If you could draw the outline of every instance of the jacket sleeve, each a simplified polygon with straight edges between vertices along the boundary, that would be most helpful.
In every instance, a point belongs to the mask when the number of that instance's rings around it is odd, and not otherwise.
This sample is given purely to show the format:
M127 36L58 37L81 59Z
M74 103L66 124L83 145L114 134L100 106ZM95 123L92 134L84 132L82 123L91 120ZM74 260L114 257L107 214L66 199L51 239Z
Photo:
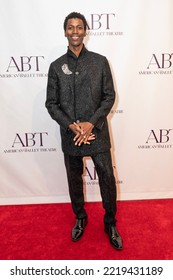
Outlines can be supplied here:
M59 100L59 91L58 80L58 76L54 68L54 66L52 63L49 68L48 74L47 89L47 95L45 105L50 115L59 125L65 129L67 129L70 123L72 123L72 120L62 111Z
M115 92L114 87L113 80L109 64L105 56L104 59L104 60L102 72L102 95L100 105L97 109L94 114L90 119L89 121L93 124L99 129L101 129L104 124L105 120L111 109L114 103L115 99Z

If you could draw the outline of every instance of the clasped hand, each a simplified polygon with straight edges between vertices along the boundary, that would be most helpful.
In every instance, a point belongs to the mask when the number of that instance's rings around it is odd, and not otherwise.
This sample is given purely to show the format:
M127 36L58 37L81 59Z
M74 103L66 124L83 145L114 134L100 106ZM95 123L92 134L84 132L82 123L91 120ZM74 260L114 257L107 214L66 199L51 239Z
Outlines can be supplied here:
M86 144L90 144L90 140L91 141L95 139L95 135L92 132L94 125L92 123L88 122L82 122L78 123L74 122L74 123L69 125L69 128L73 131L75 135L74 139L75 145L80 146L81 146L82 143Z

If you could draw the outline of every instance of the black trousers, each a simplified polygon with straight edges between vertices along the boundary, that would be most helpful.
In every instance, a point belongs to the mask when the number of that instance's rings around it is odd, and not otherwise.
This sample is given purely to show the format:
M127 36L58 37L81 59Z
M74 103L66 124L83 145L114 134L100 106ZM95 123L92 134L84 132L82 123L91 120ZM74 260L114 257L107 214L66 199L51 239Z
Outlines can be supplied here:
M116 222L115 216L116 212L116 201L117 197L116 190L116 184L112 164L112 160L110 151L106 152L100 153L91 157L95 166L99 181L100 191L102 199L103 208L105 209L104 222L106 224L115 224ZM83 218L88 216L84 208L84 200L83 183L83 179L82 177L84 169L83 156L73 156L64 154L65 165L67 173L67 178L68 180L70 199L71 197L72 207L77 219L78 218Z

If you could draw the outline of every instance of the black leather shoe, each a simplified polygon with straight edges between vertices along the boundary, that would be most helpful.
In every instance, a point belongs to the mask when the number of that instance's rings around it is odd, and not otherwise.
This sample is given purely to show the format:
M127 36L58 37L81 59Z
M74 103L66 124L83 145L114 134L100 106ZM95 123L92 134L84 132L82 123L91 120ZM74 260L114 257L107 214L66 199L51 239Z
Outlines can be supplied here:
M105 225L105 232L108 234L111 245L113 245L113 247L119 250L123 249L122 248L122 239L115 226L113 225Z
M87 224L88 220L87 222L87 218L84 218L80 219L76 219L76 223L72 230L72 240L75 241L81 240L80 239L82 236L84 232L84 229Z

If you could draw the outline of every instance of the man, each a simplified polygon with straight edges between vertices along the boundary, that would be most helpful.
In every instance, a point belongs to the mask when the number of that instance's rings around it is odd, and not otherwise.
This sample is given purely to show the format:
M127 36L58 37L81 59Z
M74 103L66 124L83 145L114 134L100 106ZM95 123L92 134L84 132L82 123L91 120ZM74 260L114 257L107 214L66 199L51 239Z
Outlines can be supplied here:
M115 98L115 94L111 72L107 59L101 55L87 50L83 42L88 26L85 17L79 13L73 12L66 17L64 23L64 28L65 36L68 41L68 52L50 64L48 78L46 107L50 115L60 126L62 148L67 175L70 195L73 210L76 217L76 222L72 232L72 240L77 241L82 237L86 225L88 221L86 211L84 207L83 180L82 182L83 166L83 157L90 156L94 163L98 176L102 200L105 211L104 219L105 231L108 234L110 242L116 249L122 249L122 240L116 228L116 221L115 217L116 211L116 186L114 177L110 150L111 146L107 120L107 116L113 105Z

